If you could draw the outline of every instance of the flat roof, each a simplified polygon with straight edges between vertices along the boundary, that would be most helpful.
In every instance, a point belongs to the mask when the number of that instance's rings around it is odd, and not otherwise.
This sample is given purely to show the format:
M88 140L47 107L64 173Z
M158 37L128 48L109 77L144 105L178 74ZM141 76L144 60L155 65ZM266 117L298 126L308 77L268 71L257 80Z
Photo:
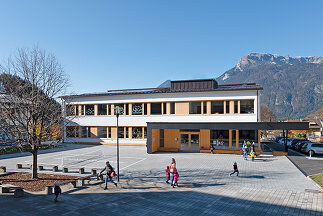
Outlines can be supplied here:
M212 129L227 130L231 129L236 130L309 130L309 122L228 122L221 122L217 123L211 122L196 122L192 123L182 122L147 122L147 128L156 129Z
M167 93L174 93L189 92L193 92L222 91L231 91L252 90L263 90L263 88L259 85L255 83L242 83L240 84L234 84L218 85L217 88L213 89L189 89L177 90L173 90L170 88L154 88L132 89L110 90L106 91L108 92L98 93L89 93L74 95L69 95L61 96L61 98L65 99L72 98L87 97L108 96L120 95L141 94L146 94Z

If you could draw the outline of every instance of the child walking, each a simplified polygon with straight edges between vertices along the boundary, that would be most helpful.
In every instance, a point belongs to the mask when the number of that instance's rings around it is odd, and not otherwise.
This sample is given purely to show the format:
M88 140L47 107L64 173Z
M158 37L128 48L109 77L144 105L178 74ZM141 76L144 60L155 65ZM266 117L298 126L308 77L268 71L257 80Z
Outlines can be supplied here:
M54 191L55 197L54 201L57 202L58 201L58 197L61 193L61 188L59 187L59 183L55 182L57 183L54 183Z
M254 161L255 155L256 154L252 151L250 154L250 155L252 159L252 161Z
M174 172L174 177L173 184L172 185L174 189L175 185L178 187L178 183L179 175L177 170L175 167Z
M237 162L234 162L233 167L234 171L230 174L230 176L235 173L237 173L237 177L239 174L238 167L237 166Z
M170 170L168 165L165 171L166 171L166 183L169 184L170 176Z

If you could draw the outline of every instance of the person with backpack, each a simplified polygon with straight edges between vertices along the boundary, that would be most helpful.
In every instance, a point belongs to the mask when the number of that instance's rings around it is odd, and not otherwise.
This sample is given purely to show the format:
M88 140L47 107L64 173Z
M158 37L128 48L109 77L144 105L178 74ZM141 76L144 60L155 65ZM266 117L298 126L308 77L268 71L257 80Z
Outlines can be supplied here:
M115 172L113 168L110 164L108 160L106 163L106 164L105 168L100 172L100 176L104 171L106 171L105 186L104 190L107 190L108 181L112 182L117 188L117 182L116 184L113 180L114 175L115 177Z

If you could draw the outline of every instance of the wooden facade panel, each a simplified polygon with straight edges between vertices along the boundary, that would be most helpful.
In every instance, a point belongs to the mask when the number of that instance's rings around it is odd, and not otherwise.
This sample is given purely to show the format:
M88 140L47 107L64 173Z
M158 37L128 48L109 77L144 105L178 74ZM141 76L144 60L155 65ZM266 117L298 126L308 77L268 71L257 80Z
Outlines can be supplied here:
M158 149L160 145L160 133L159 129L152 129L152 143L151 141L152 145L152 152L154 152L158 151Z
M236 130L236 150L239 150L239 130Z
M97 127L90 127L90 130L91 138L97 138Z
M164 148L167 149L178 149L179 151L180 147L179 140L180 134L178 129L165 129L164 132Z
M176 102L175 105L175 114L178 115L189 115L189 102Z
M210 150L210 130L202 130L204 129L200 130L200 149L203 149L204 147L204 150Z
M117 139L117 128L115 127L111 127L111 138L113 139Z
M234 101L231 101L229 102L230 106L229 110L230 114L234 114Z
M211 113L211 102L209 101L205 102L207 103L207 115L210 115Z

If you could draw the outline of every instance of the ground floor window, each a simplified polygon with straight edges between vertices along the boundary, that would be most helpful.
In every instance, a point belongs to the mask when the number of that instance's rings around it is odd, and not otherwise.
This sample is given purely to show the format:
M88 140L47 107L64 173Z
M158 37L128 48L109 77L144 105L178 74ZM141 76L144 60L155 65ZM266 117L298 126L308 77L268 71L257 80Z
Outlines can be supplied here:
M97 137L100 138L107 138L107 127L98 127L97 130Z
M210 145L214 147L216 149L229 149L229 130L210 130Z
M142 139L142 127L133 127L132 130L132 139Z
M259 149L258 148L258 135L257 130L239 130L239 141L240 149L242 149L242 144L243 146L244 140L248 145L249 148L254 141L255 144L255 150Z
M87 136L87 127L81 127L81 138L86 138Z
M125 135L124 132L124 127L118 127L118 138L125 138L124 135Z
M72 126L68 126L67 128L66 126L66 136L69 137L76 137L77 136L76 131L76 127Z

